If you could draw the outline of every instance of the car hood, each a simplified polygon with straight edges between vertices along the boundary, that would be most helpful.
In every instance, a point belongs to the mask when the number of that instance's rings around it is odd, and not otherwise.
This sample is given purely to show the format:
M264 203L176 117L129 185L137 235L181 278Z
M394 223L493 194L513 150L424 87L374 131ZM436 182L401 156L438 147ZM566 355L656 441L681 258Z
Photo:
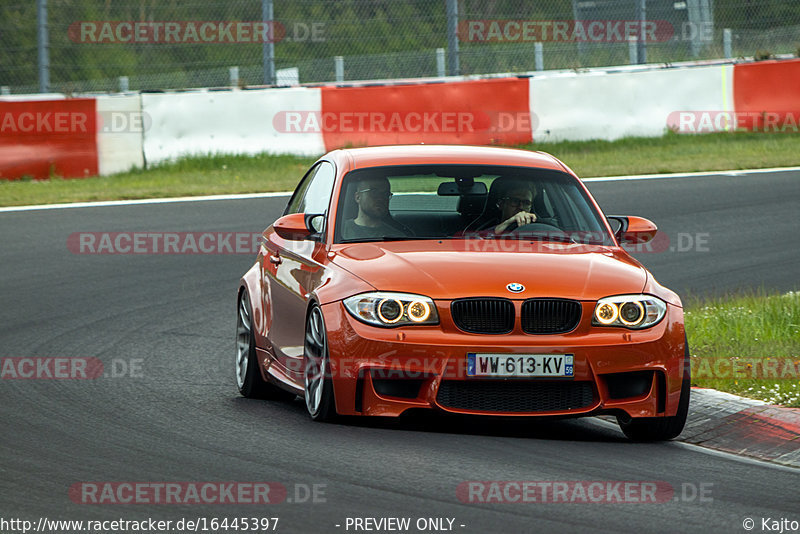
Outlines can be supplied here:
M362 279L379 290L406 292L425 295L435 299L449 299L476 296L519 298L549 297L582 300L594 300L610 295L641 292L647 280L647 271L635 260L619 248L613 247L507 240L444 240L440 241L407 241L338 245L333 249L332 262ZM524 290L518 293L511 293L506 286L512 283L523 284Z

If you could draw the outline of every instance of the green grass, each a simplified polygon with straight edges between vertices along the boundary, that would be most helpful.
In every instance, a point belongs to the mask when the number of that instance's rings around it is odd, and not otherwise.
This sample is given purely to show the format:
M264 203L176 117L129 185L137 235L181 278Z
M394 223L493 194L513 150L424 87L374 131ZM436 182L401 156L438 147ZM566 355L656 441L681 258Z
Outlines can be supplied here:
M187 158L171 163L167 163L145 170L137 170L105 177L97 177L82 179L64 179L0 181L0 205L4 206L87 201L132 199L278 191L291 191L316 158L264 155L238 156L223 155Z
M792 292L782 295L765 295L762 291L757 293L710 299L689 298L685 302L685 321L692 357L693 385L708 387L787 406L800 407L800 292ZM767 376L763 378L763 369L767 369Z
M292 191L315 157L273 156L263 154L255 156L212 156L194 157L135 171L104 177L80 179L18 180L10 181L0 180L0 206L86 201L280 191ZM628 138L612 142L600 141L545 143L520 147L549 152L559 157L581 177L757 168L800 165L800 134L726 133L689 136L670 133L660 138Z
M566 142L528 145L524 147L550 152L555 155L582 177L720 170L762 168L800 165L800 133L748 133L740 132L693 135L670 133L659 138L627 138L612 142L604 141Z

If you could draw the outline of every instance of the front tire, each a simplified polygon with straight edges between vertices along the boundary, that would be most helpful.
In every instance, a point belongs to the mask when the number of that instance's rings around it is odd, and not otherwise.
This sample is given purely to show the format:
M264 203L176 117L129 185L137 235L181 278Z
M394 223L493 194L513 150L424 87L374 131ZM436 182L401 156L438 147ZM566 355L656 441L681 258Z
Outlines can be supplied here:
M685 351L683 377L678 409L675 416L648 418L617 418L620 428L630 440L642 442L671 440L681 434L686 422L690 400L691 383L688 341L685 340Z
M247 291L243 290L239 296L237 308L236 345L236 357L235 366L237 387L241 395L247 398L272 399L283 399L292 397L289 393L285 392L276 386L264 380L258 367L258 361L255 348L255 337L252 325L252 309Z
M309 313L306 324L304 347L304 394L307 411L312 420L319 421L332 421L336 415L335 402L330 372L327 338L322 312L318 305L314 305Z

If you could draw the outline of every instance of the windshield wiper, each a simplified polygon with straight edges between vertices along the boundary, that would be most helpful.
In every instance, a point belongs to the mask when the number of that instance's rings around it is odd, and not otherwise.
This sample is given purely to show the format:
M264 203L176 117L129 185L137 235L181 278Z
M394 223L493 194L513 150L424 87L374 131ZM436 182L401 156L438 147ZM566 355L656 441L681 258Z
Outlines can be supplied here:
M420 237L414 236L382 236L380 237L369 237L361 238L343 239L340 243L352 243L371 242L394 241L424 240L441 239L441 238Z
M510 233L512 234L502 234L493 236L497 238L538 241L549 241L574 244L583 244L568 235L563 236L557 235L538 235L534 234L532 235L516 234Z

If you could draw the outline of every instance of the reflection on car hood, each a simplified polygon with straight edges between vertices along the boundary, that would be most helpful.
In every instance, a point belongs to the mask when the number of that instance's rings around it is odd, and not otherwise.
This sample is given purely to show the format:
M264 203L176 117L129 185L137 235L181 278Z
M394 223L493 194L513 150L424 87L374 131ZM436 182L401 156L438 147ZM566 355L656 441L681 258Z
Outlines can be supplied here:
M642 292L648 273L639 263L617 248L601 246L508 240L477 240L407 241L338 245L334 247L334 263L361 278L379 290L417 293L437 299L449 299L473 296L490 296L522 299L538 297L550 297L592 300L611 295ZM505 287L511 283L521 283L525 288L521 293L512 293Z

